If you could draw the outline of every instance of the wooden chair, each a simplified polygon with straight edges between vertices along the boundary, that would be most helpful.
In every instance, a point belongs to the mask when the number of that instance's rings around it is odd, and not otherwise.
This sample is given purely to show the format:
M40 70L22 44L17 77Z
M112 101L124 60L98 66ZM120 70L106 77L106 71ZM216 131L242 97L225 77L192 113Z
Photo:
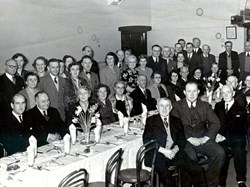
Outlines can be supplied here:
M122 170L120 172L118 176L118 180L121 184L122 186L124 183L128 183L134 185L132 186L136 185L139 187L141 187L143 182L144 183L150 180L150 184L149 186L153 187L154 185L154 171L156 154L157 154L159 146L158 145L155 140L151 140L151 141L141 146L138 151L136 157L136 168L130 168ZM142 169L142 164L145 158L145 154L149 153L147 152L152 152L153 154L151 169L151 171L145 170L147 169Z
M87 181L86 183L87 177L87 171L84 169L80 169L75 171L74 171L69 174L62 180L58 186L59 187L83 187L87 186Z
M117 178L119 173L122 159L121 157L123 152L122 148L121 148L115 152L110 158L107 163L106 167L105 176L105 182L96 182L88 183L87 187L116 187L118 186L118 182ZM111 184L111 178L113 171L115 175L114 184Z

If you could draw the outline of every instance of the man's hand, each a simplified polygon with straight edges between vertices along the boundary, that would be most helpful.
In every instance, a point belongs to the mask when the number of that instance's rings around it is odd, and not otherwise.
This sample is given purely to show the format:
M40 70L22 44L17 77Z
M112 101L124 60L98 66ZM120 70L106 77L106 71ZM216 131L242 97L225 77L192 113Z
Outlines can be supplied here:
M176 153L177 152L171 151L173 150L166 149L162 147L160 147L159 150L160 154L161 153L166 157L171 160L175 157Z
M197 146L201 145L202 143L202 142L199 138L191 137L187 139L192 145Z
M203 136L205 137L199 138L201 142L201 144L205 144L210 138L207 136Z
M220 142L224 141L226 138L220 134L217 134L215 140L215 142L219 143Z

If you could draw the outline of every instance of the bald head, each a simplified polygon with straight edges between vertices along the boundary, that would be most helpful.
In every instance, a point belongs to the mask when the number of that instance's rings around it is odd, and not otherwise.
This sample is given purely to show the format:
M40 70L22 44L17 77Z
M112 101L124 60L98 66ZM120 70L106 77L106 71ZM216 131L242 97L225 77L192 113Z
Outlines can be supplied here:
M230 86L234 89L236 89L236 88L238 84L238 80L236 76L229 76L226 81L226 84Z
M229 85L224 85L222 88L221 92L222 96L222 98L223 98L225 102L229 102L232 101L235 94L235 92L231 86Z

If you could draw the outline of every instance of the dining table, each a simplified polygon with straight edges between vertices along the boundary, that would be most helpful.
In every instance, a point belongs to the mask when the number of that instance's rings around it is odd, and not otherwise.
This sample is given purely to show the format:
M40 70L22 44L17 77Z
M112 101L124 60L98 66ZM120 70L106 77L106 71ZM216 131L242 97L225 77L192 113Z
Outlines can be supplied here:
M123 129L118 122L103 126L100 143L92 143L88 145L84 145L82 142L84 136L79 132L77 136L77 140L75 144L71 145L69 154L64 154L64 144L62 140L53 142L37 148L37 156L35 159L33 166L28 166L28 159L27 152L17 153L10 156L1 158L0 161L0 187L27 187L31 186L42 187L56 187L64 177L73 171L81 168L85 168L89 175L89 182L100 181L105 181L105 170L107 162L114 152L121 148L124 150L122 157L123 159L121 169L125 168L136 167L136 154L142 143L143 126L134 122L130 123L129 131L125 135ZM90 133L90 139L94 141L94 133Z

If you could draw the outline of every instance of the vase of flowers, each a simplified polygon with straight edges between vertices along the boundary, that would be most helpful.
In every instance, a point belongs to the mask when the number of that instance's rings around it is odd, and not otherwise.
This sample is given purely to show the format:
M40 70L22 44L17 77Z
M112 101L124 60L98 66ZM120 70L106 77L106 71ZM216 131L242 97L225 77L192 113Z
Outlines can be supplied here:
M99 119L100 115L98 111L97 113L96 111L98 107L98 103L92 105L88 108L86 112L84 112L81 106L77 106L74 116L72 120L73 123L75 124L79 124L83 132L84 140L84 141L80 143L84 144L90 144L90 133L91 129L93 129L96 125L98 120L98 124L100 120Z

